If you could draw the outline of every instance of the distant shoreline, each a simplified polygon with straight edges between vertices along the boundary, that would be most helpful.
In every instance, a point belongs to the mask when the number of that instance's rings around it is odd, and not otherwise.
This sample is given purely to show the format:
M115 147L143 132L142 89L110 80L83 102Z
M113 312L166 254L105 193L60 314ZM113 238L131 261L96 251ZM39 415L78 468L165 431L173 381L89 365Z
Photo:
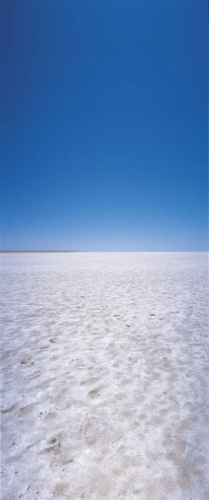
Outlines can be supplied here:
M1 250L0 253L76 253L81 252L83 251L69 250Z

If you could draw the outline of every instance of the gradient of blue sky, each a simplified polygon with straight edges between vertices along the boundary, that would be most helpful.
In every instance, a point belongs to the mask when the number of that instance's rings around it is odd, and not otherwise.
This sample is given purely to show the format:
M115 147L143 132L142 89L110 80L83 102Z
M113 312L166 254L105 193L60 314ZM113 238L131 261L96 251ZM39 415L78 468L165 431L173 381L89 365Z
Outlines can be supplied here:
M1 63L3 78L3 121L2 242L2 249L54 249L160 251L205 250L207 243L207 2L201 0L2 0L2 44Z

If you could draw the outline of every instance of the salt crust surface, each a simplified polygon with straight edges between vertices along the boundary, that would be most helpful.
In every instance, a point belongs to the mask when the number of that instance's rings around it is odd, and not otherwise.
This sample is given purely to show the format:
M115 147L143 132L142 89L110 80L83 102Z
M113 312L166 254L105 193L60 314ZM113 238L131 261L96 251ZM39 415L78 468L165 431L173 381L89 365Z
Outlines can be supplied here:
M56 499L79 500L209 500L209 397L207 255L203 253L100 253L37 254L2 254L3 329L2 342L2 401L1 410L3 431L2 446L2 500L51 500Z

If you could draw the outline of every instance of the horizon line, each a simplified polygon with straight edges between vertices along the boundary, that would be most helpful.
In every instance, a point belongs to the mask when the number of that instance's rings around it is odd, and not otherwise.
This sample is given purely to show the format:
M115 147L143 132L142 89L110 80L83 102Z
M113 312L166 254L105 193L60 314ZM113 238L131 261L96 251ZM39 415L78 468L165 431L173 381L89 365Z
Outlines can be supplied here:
M183 253L187 252L204 253L209 251L208 249L203 249L205 250L0 250L0 253Z

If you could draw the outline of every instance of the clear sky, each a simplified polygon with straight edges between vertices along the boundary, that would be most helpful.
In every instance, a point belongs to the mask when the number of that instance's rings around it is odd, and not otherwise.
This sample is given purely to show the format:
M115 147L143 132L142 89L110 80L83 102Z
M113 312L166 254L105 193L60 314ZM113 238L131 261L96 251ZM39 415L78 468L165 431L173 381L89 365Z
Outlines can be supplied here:
M207 2L203 0L1 0L1 65L3 78L2 107L3 166L2 185L2 249L49 249L131 251L166 251L207 250Z

